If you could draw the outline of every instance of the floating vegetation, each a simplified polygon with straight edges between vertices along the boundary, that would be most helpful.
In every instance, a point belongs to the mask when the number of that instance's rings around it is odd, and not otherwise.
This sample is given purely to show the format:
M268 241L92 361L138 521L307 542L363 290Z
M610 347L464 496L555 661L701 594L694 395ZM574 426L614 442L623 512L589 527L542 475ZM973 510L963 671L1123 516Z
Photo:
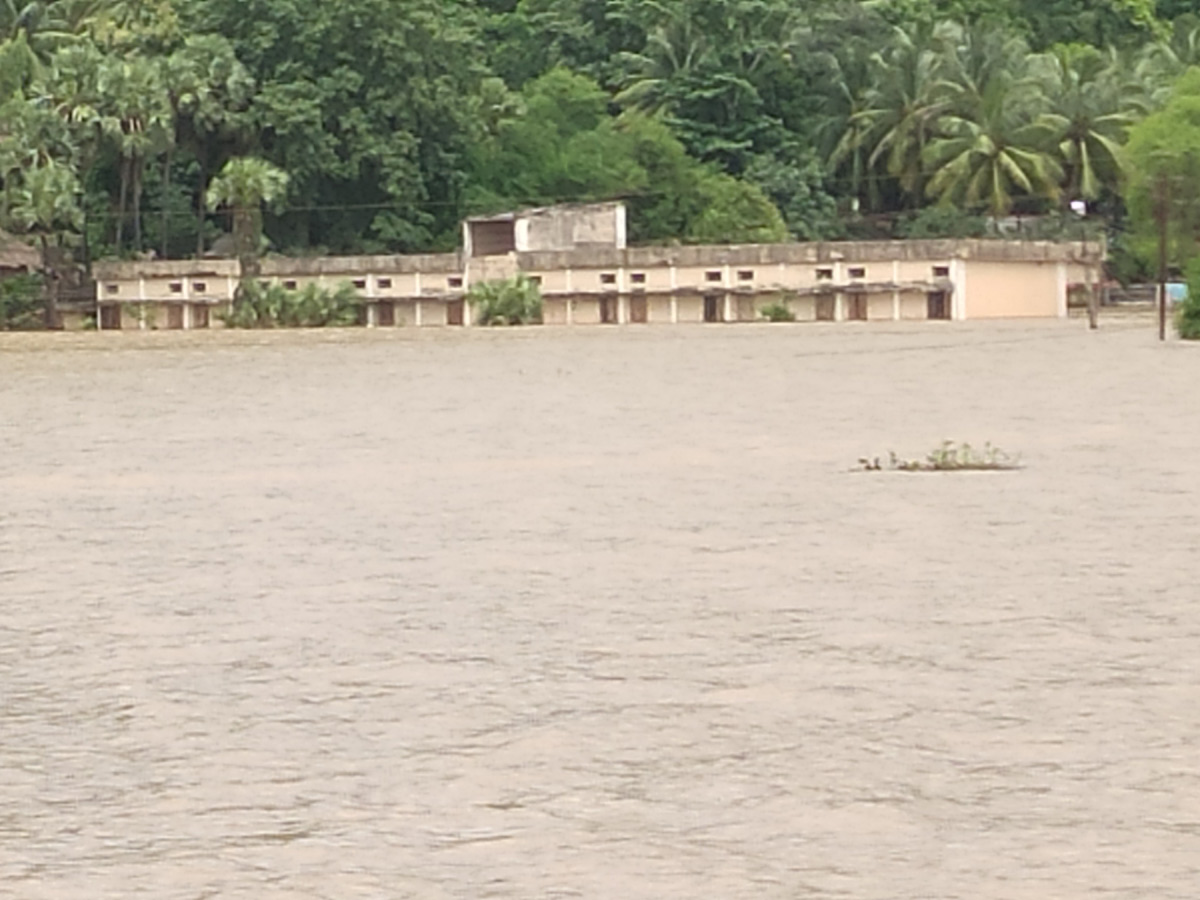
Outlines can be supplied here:
M947 440L926 455L925 459L909 459L898 456L894 451L890 451L886 460L879 458L859 458L858 462L863 471L877 471L890 470L911 472L1012 470L1021 468L1020 456L1010 454L988 442L981 448L976 448L968 443L958 443Z

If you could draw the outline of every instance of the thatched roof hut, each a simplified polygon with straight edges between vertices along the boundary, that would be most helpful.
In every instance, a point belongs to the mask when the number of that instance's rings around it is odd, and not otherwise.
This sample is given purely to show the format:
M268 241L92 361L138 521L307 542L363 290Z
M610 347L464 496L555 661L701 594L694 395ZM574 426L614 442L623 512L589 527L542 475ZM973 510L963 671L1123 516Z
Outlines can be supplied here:
M40 255L37 249L0 229L0 272L7 272L17 271L21 272L38 270L41 265Z

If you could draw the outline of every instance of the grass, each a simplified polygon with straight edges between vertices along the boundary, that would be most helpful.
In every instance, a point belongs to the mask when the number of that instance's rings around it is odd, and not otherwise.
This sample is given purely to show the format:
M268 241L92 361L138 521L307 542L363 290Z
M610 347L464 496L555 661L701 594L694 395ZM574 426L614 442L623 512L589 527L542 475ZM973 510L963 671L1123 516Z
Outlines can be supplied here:
M922 459L909 459L899 456L893 451L889 451L888 458L885 463L880 457L869 458L865 457L858 459L862 471L876 471L889 470L911 472L961 471L995 471L1021 469L1020 458L1004 451L988 442L981 448L975 448L968 443L958 443L946 440Z

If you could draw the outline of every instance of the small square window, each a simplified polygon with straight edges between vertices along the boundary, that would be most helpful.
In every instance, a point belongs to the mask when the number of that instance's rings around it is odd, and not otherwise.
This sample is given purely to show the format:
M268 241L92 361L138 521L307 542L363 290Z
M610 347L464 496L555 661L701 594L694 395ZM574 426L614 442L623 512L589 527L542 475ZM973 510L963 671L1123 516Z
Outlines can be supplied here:
M377 284L380 289L390 289L392 286L392 278L377 278Z
M646 280L646 276L645 273L636 272L631 274L631 282L634 284L645 284Z
M355 289L362 290L366 288L366 279L353 279L352 284Z
M950 276L950 266L933 266L933 276L939 278L946 278Z
M267 280L259 280L259 284L262 289L268 289L272 283Z
M114 294L114 295L119 293L119 284L107 284L105 289L107 294Z
M852 267L848 269L848 274L850 278L864 278L866 274L866 269L863 267Z
M202 294L207 292L207 286L206 282L198 281L193 281L192 288L194 292Z
M613 273L601 273L600 277L600 281L602 284L611 285L616 283L616 275Z
M463 277L449 277L447 280L448 287L452 289L462 288L463 284Z
M753 270L738 270L737 276L739 281L749 281L753 280L754 276Z
M297 280L285 280L283 283L284 288L287 290L297 290Z
M542 276L538 275L530 276L528 280L533 284L540 287L542 283Z
M169 289L171 293L182 293L183 289L183 282L169 282Z
M710 270L705 273L705 280L708 282L720 282L722 279L722 273L718 270Z
M816 271L816 278L818 281L827 280L833 280L833 268L818 268Z

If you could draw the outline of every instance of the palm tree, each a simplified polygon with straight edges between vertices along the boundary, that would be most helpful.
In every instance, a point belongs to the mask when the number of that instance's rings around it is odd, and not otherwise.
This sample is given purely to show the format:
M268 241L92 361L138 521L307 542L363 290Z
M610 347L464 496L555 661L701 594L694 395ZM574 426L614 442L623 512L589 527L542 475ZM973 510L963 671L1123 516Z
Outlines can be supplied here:
M51 246L61 244L64 234L77 231L81 223L79 182L72 167L48 158L23 173L21 184L15 192L13 204L9 212L10 219L21 231L37 236L40 245L43 274L46 280L44 295L46 328L62 328L57 302L60 274L54 267L50 250Z
M870 63L870 57L853 42L839 52L823 55L830 71L824 84L828 92L817 101L820 113L815 132L820 150L827 161L829 172L848 185L849 192L856 203L865 200L868 208L876 207L878 199L878 167L873 161L870 140L874 126L870 115L875 73Z
M174 122L173 140L168 143L164 168L164 216L169 182L172 150L177 146L188 149L196 160L199 170L200 193L196 207L196 255L204 252L205 197L204 190L217 155L229 143L237 144L246 129L246 113L254 88L253 78L237 58L229 40L219 35L199 35L188 38L183 45L163 62L162 75ZM164 219L164 242L167 229Z
M1020 38L992 29L943 25L937 35L944 46L943 76L938 87L946 111L938 120L937 135L926 148L922 158L932 172L925 191L943 204L957 203L968 207L983 208L998 216L1010 212L1015 195L1057 198L1062 169L1050 149L1050 127L1041 117L1048 101L1028 71L1026 44Z
M262 205L275 203L282 199L286 191L289 177L285 171L262 159L253 157L236 157L229 160L208 188L206 196L209 209L227 207L232 211L234 241L243 281L257 278L260 271L259 256L262 233Z
M134 57L127 60L109 59L99 74L99 92L106 102L106 116L116 127L111 131L121 160L117 218L114 237L118 252L122 249L125 217L131 212L134 248L142 250L141 201L144 170L147 157L164 149L170 139L171 111L157 65L145 58Z
M931 35L910 32L896 28L892 45L870 57L874 73L872 88L868 91L865 108L859 115L867 130L865 139L873 148L867 161L872 168L884 161L888 173L897 179L897 184L915 206L923 199L926 176L924 154L936 121L948 104L940 80L943 58L935 48Z
M626 70L624 87L615 97L620 103L650 111L672 112L681 98L681 90L690 78L713 63L715 55L709 38L693 13L693 4L687 3L669 5L652 0L642 5L642 10L657 12L658 22L647 32L645 48L639 53L623 52L617 57Z
M1064 173L1064 200L1094 200L1105 187L1116 188L1121 172L1121 149L1127 129L1138 119L1137 106L1125 88L1118 70L1119 61L1114 54L1105 55L1091 47L1065 44L1035 59L1038 78L1051 105L1041 118L1059 154Z
M1020 87L1006 83L1006 79L994 78L975 99L975 115L951 114L942 117L939 134L925 150L925 161L933 171L926 192L944 204L954 203L969 208L985 208L996 217L1009 213L1015 195L1039 196L1054 199L1058 196L1058 185L1063 173L1059 163L1047 149L1047 127L1033 115Z

